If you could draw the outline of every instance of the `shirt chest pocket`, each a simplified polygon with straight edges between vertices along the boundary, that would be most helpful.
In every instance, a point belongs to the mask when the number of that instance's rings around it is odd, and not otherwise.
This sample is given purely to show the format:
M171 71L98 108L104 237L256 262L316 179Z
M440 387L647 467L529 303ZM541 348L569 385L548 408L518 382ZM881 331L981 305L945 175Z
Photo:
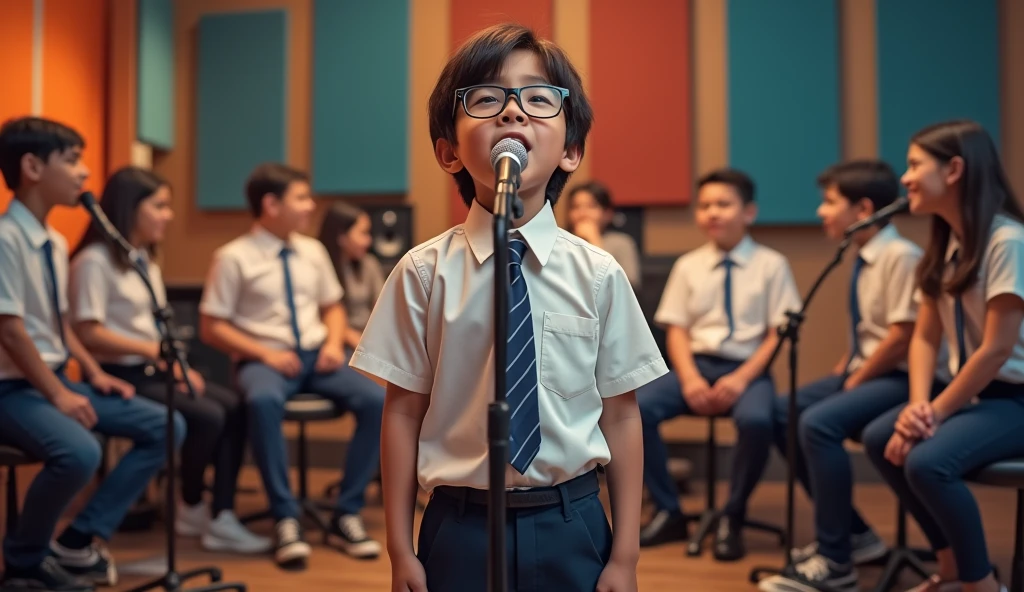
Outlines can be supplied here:
M589 318L546 312L544 318L541 347L540 374L541 383L546 389L555 393L563 399L570 399L596 389L596 367L598 351L598 320Z

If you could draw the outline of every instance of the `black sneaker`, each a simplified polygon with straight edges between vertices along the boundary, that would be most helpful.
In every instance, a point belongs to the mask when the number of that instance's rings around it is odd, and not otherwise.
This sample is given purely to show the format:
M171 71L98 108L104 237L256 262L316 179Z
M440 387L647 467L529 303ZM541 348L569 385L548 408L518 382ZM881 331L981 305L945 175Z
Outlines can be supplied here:
M742 521L723 514L718 521L713 548L713 557L719 561L735 561L745 557L745 550L741 535Z
M106 549L95 543L83 549L72 549L65 547L54 541L51 545L51 552L56 558L59 564L67 571L99 586L116 586L118 582L118 574L114 561Z
M684 516L678 512L671 512L664 510L660 510L654 516L640 531L640 547L650 547L680 540L686 540L688 536L688 525Z
M851 545L851 561L856 566L871 563L886 556L889 549L883 540L874 532L870 530L864 533L851 535L850 539ZM793 563L800 563L818 554L819 545L816 541L801 548L793 549L791 555Z
M840 565L821 555L815 555L794 565L792 572L766 578L759 583L759 589L765 592L816 592L820 591L837 592L856 592L858 588L858 577L855 569L850 565Z
M382 548L380 543L369 537L361 517L353 514L334 517L330 523L329 539L337 542L343 552L355 558L364 559L371 559L376 558L380 555Z
M70 573L59 564L55 557L46 556L40 564L29 568L18 568L6 564L3 577L0 581L0 591L7 592L51 591L56 592L94 592L94 585Z
M308 557L311 553L311 547L303 539L303 534L297 518L286 518L278 522L276 526L276 537L275 560L281 568L289 570L298 570L305 569Z

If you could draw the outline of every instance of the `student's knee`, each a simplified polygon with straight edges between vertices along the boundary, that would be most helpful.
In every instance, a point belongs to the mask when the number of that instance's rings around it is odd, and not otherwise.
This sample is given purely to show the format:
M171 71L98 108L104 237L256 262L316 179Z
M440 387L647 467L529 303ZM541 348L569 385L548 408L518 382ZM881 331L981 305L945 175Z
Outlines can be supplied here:
M60 474L63 480L76 489L83 487L95 475L99 468L103 457L103 451L101 445L90 433L87 437L69 447L61 453L51 458L49 463L51 468Z
M925 448L914 446L904 459L904 474L910 487L920 495L926 495L942 484L951 482L960 478L945 466L941 459L937 458Z
M801 416L798 425L798 436L802 447L811 447L818 445L833 443L837 440L835 430L823 415L815 412L817 410L813 407ZM841 437L839 441L841 444Z
M272 388L260 387L256 387L246 394L247 407L254 412L259 414L270 413L283 414L285 404L285 400L281 393Z
M748 413L739 413L734 415L734 422L737 430L741 437L753 439L766 442L766 446L771 444L776 428L773 415L769 410L768 412Z
M864 430L862 434L862 442L866 453L873 461L877 465L885 460L884 455L888 443L894 432L895 428L894 424L887 421L879 421L877 420L870 423Z
M188 432L188 428L187 423L182 415L179 411L175 411L174 416L174 427L175 449L179 449L186 437Z
M204 405L196 411L192 413L186 421L189 432L192 436L205 436L204 440L216 439L223 430L225 425L228 411L220 405L209 401L210 404Z

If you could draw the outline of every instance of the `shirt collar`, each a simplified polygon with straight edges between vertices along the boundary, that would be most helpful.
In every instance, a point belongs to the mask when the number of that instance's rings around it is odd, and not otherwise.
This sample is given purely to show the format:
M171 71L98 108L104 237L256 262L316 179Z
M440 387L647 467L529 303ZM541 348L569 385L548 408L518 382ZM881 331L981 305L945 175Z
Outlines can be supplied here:
M877 258L888 244L900 237L898 230L892 224L888 224L877 232L872 238L859 249L858 255L868 264L873 264Z
M39 249L51 238L50 235L51 230L49 226L45 226L39 222L26 206L16 199L12 199L6 214L12 219L21 230L31 245L35 249Z
M286 246L294 249L294 245L289 241L286 242L275 235L258 223L252 227L251 233L256 244L262 253L270 257L277 257Z
M530 252L534 253L541 265L545 265L553 249L559 230L549 202L545 200L544 207L525 225L514 229L526 242ZM480 265L493 254L494 239L492 214L474 199L463 227L470 247Z
M735 264L742 267L747 265L750 261L753 255L755 248L755 244L753 240L749 235L745 235L737 245L727 253L712 243L711 244L712 251L716 254L712 263L712 267L716 267L727 257Z

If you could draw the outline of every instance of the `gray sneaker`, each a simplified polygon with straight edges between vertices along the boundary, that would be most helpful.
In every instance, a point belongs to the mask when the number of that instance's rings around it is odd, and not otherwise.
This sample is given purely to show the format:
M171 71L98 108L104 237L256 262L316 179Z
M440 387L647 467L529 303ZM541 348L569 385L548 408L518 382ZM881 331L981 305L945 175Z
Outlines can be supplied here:
M864 533L851 535L851 557L853 565L861 565L872 562L885 556L888 552L888 547L874 531L870 530ZM801 563L809 559L817 554L819 547L816 541L804 547L792 549L791 556L794 563Z

